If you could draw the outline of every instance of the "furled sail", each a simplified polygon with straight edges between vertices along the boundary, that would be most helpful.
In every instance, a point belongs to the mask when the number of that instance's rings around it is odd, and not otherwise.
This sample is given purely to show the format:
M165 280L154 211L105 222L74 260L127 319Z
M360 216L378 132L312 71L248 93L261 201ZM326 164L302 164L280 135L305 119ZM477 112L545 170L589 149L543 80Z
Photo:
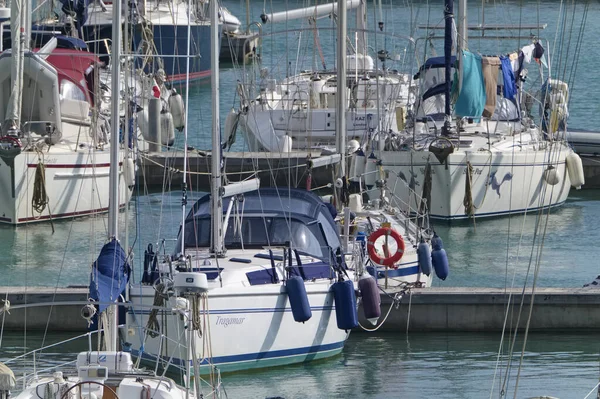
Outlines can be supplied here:
M101 303L98 310L102 312L108 307L110 302L115 302L118 298L120 294L124 291L129 280L130 272L130 267L127 261L126 253L117 240L112 240L104 245L97 260L93 263L89 289L91 298Z

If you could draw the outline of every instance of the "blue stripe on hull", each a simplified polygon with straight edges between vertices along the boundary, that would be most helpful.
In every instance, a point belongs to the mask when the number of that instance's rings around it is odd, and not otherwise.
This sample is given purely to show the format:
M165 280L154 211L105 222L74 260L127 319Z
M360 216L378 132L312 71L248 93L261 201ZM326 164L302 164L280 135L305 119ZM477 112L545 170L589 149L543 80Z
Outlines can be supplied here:
M299 348L235 355L214 357L211 364L218 367L221 372L228 372L269 367L305 362L334 356L340 353L343 349L345 341L335 343ZM200 373L205 374L210 372L210 365L206 359L202 361L200 368ZM156 362L156 357L145 352L141 354L142 359L148 361ZM181 366L186 364L185 360L174 357L171 361L172 364ZM140 356L140 352L132 349L131 352L134 356ZM162 356L161 359L169 362L169 358Z
M388 277L403 277L408 276L415 275L419 274L420 270L418 265L416 266L400 268L396 269L388 268L387 272L384 269L377 269L378 278L385 278L387 273L387 278Z
M292 309L289 307L285 308L281 307L282 308L251 308L229 309L209 310L209 315L218 315L256 313L285 313L283 312L291 313ZM313 306L309 308L313 311L333 311L335 306ZM128 312L130 314L150 314L152 310L142 309L133 309ZM202 310L201 314L206 314L206 312ZM135 305L132 307L135 308Z
M566 202L564 201L558 203L541 207L522 209L515 209L508 211L499 212L477 213L475 215L476 218L483 217L489 217L506 216L514 214L532 213L540 210L544 210L561 206ZM430 218L441 220L445 220L449 221L454 220L464 220L470 218L470 216L465 214L450 216L435 214L430 214Z

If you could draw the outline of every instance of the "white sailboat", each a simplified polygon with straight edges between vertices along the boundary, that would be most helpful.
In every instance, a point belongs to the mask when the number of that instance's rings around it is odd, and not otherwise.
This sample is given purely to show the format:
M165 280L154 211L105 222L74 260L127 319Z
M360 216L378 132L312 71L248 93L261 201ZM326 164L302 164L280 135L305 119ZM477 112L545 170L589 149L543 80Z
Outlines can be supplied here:
M415 108L416 118L412 128L398 134L387 134L377 142L367 142L367 148L353 159L360 169L373 162L414 188L419 187L423 197L427 199L431 217L448 220L522 213L561 205L566 201L571 185L579 189L584 183L581 161L568 145L564 135L568 98L568 84L550 77L546 81L541 102L547 106L548 115L544 116L543 127L537 126L521 103L522 83L525 73L521 62L511 63L509 57L483 57L467 51L466 1L460 7L459 28L457 81L452 83L461 88L453 113L450 101L450 90L453 59L451 55L452 6L446 3L446 38L444 59L432 59L425 63L419 72L421 93ZM413 201L406 185L399 184L395 186L395 194L407 202ZM502 95L496 96L496 87L500 71L505 72ZM537 41L529 47L537 49L542 44ZM493 30L513 28L492 26ZM515 94L515 84L520 88ZM517 82L512 81L513 72ZM486 70L485 81L482 70ZM370 154L368 160L363 154Z
M109 137L98 111L103 100L96 88L96 58L90 53L57 47L57 39L53 38L40 49L29 49L28 28L22 36L19 27L30 23L26 16L30 7L24 2L22 7L12 7L12 48L0 54L0 117L3 126L0 135L0 222L14 225L104 212L108 209L109 155L111 147L119 148L119 135ZM132 192L126 187L133 184L133 162L120 155L120 183L122 187L119 205L127 204ZM0 13L7 14L7 9L1 9Z
M89 334L90 350L78 354L75 362L76 370L72 372L71 363L59 366L51 370L36 371L35 364L31 373L26 373L21 392L15 397L20 399L39 398L53 399L78 398L94 399L106 397L117 398L151 397L169 399L176 399L204 397L201 389L199 376L192 378L191 371L188 366L184 387L177 385L175 381L162 375L158 375L154 372L134 367L131 354L118 350L117 301L128 284L130 270L126 253L121 246L118 239L119 185L119 147L113 147L110 153L110 206L108 239L92 269L90 280L90 295L100 312L98 316L99 324L104 327L104 349L93 349L91 343L91 333ZM5 364L0 364L0 397L7 398L15 387L14 373ZM113 92L119 92L120 78L120 50L116 49L113 55ZM119 105L115 98L112 117L113 135L118 133ZM90 320L96 312L96 307L91 303L83 308L82 315ZM121 29L120 24L114 26L114 36L119 38ZM35 356L45 348L26 354ZM115 10L117 16L121 3L116 3ZM204 289L201 285L195 285L200 292Z
M336 125L336 101L339 84L338 70L323 69L302 72L277 81L276 76L267 76L261 82L258 93L254 98L251 94L252 87L243 87L239 90L241 95L240 126L251 151L285 152L312 148L335 149ZM350 0L345 3L349 9L356 8L357 33L354 37L353 55L344 54L347 73L346 82L340 86L346 88L346 133L348 139L362 140L375 129L399 131L403 128L409 105L413 102L411 94L412 76L390 69L384 65L389 59L388 54L378 54L384 67L376 67L375 62L368 53L369 49L366 38L366 0ZM300 18L315 20L324 16L337 14L339 3L331 3L265 15L261 17L264 23L285 22ZM316 31L307 33L317 35Z
M153 266L151 261L141 283L132 287L128 295L133 307L128 316L128 339L132 353L146 359L157 359L192 366L202 374L210 372L215 365L222 372L303 362L332 356L341 352L350 329L357 326L354 277L352 266L345 263L338 228L327 206L312 192L287 188L258 189L260 182L255 179L225 186L221 182L221 165L219 151L214 151L212 159L212 182L210 194L197 201L186 215L184 190L183 221L178 238L175 255L163 257ZM218 31L215 22L212 32L212 132L213 148L220 148L219 117L219 72L216 54L218 50ZM185 298L171 286L188 281L191 290L200 277L209 286L205 297ZM190 325L201 326L203 332L191 331L192 345L182 349L169 343ZM173 311L148 311L148 305L162 302ZM217 17L217 7L214 3L212 11L213 22Z
M347 246L344 252L358 265L359 289L363 290L372 276L384 290L394 287L406 291L410 289L431 286L433 271L444 281L448 275L448 262L439 237L435 236L429 226L427 206L421 201L411 212L404 209L399 200L387 186L387 179L382 169L369 170L367 174L359 176L359 193L350 194L350 189L348 185L346 155L349 149L360 145L355 140L347 146L346 123L347 90L337 92L335 108L335 127L336 149L341 156L338 170L339 176L335 183L336 191L335 195L336 203L343 203L345 212L340 222ZM336 75L337 81L347 81L346 32L346 3L339 3L337 63L338 67ZM372 185L365 191L361 182L365 179ZM363 206L363 193L371 199ZM434 243L434 252L430 250ZM376 187L371 186L377 181Z

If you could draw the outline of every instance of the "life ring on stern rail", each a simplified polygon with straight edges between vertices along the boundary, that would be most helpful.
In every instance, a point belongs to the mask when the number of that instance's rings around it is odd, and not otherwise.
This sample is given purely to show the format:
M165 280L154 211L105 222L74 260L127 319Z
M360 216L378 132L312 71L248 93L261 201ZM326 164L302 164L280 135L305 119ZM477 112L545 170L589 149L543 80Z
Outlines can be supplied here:
M370 259L377 264L389 267L395 267L394 265L402 258L405 248L405 244L403 238L397 231L392 229L389 227L383 227L369 235L367 243L367 249ZM390 236L397 242L397 251L392 255L387 254L386 258L379 255L374 245L376 240L383 236Z

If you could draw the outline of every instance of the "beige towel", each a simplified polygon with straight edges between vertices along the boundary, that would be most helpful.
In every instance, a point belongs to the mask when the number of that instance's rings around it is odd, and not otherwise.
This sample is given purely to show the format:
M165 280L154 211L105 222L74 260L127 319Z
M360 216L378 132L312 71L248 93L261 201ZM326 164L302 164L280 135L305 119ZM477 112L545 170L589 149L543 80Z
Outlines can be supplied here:
M483 113L483 116L489 118L493 115L495 109L496 103L497 84L498 78L499 68L501 64L499 57L482 57L482 71L484 79L486 95L486 102Z

